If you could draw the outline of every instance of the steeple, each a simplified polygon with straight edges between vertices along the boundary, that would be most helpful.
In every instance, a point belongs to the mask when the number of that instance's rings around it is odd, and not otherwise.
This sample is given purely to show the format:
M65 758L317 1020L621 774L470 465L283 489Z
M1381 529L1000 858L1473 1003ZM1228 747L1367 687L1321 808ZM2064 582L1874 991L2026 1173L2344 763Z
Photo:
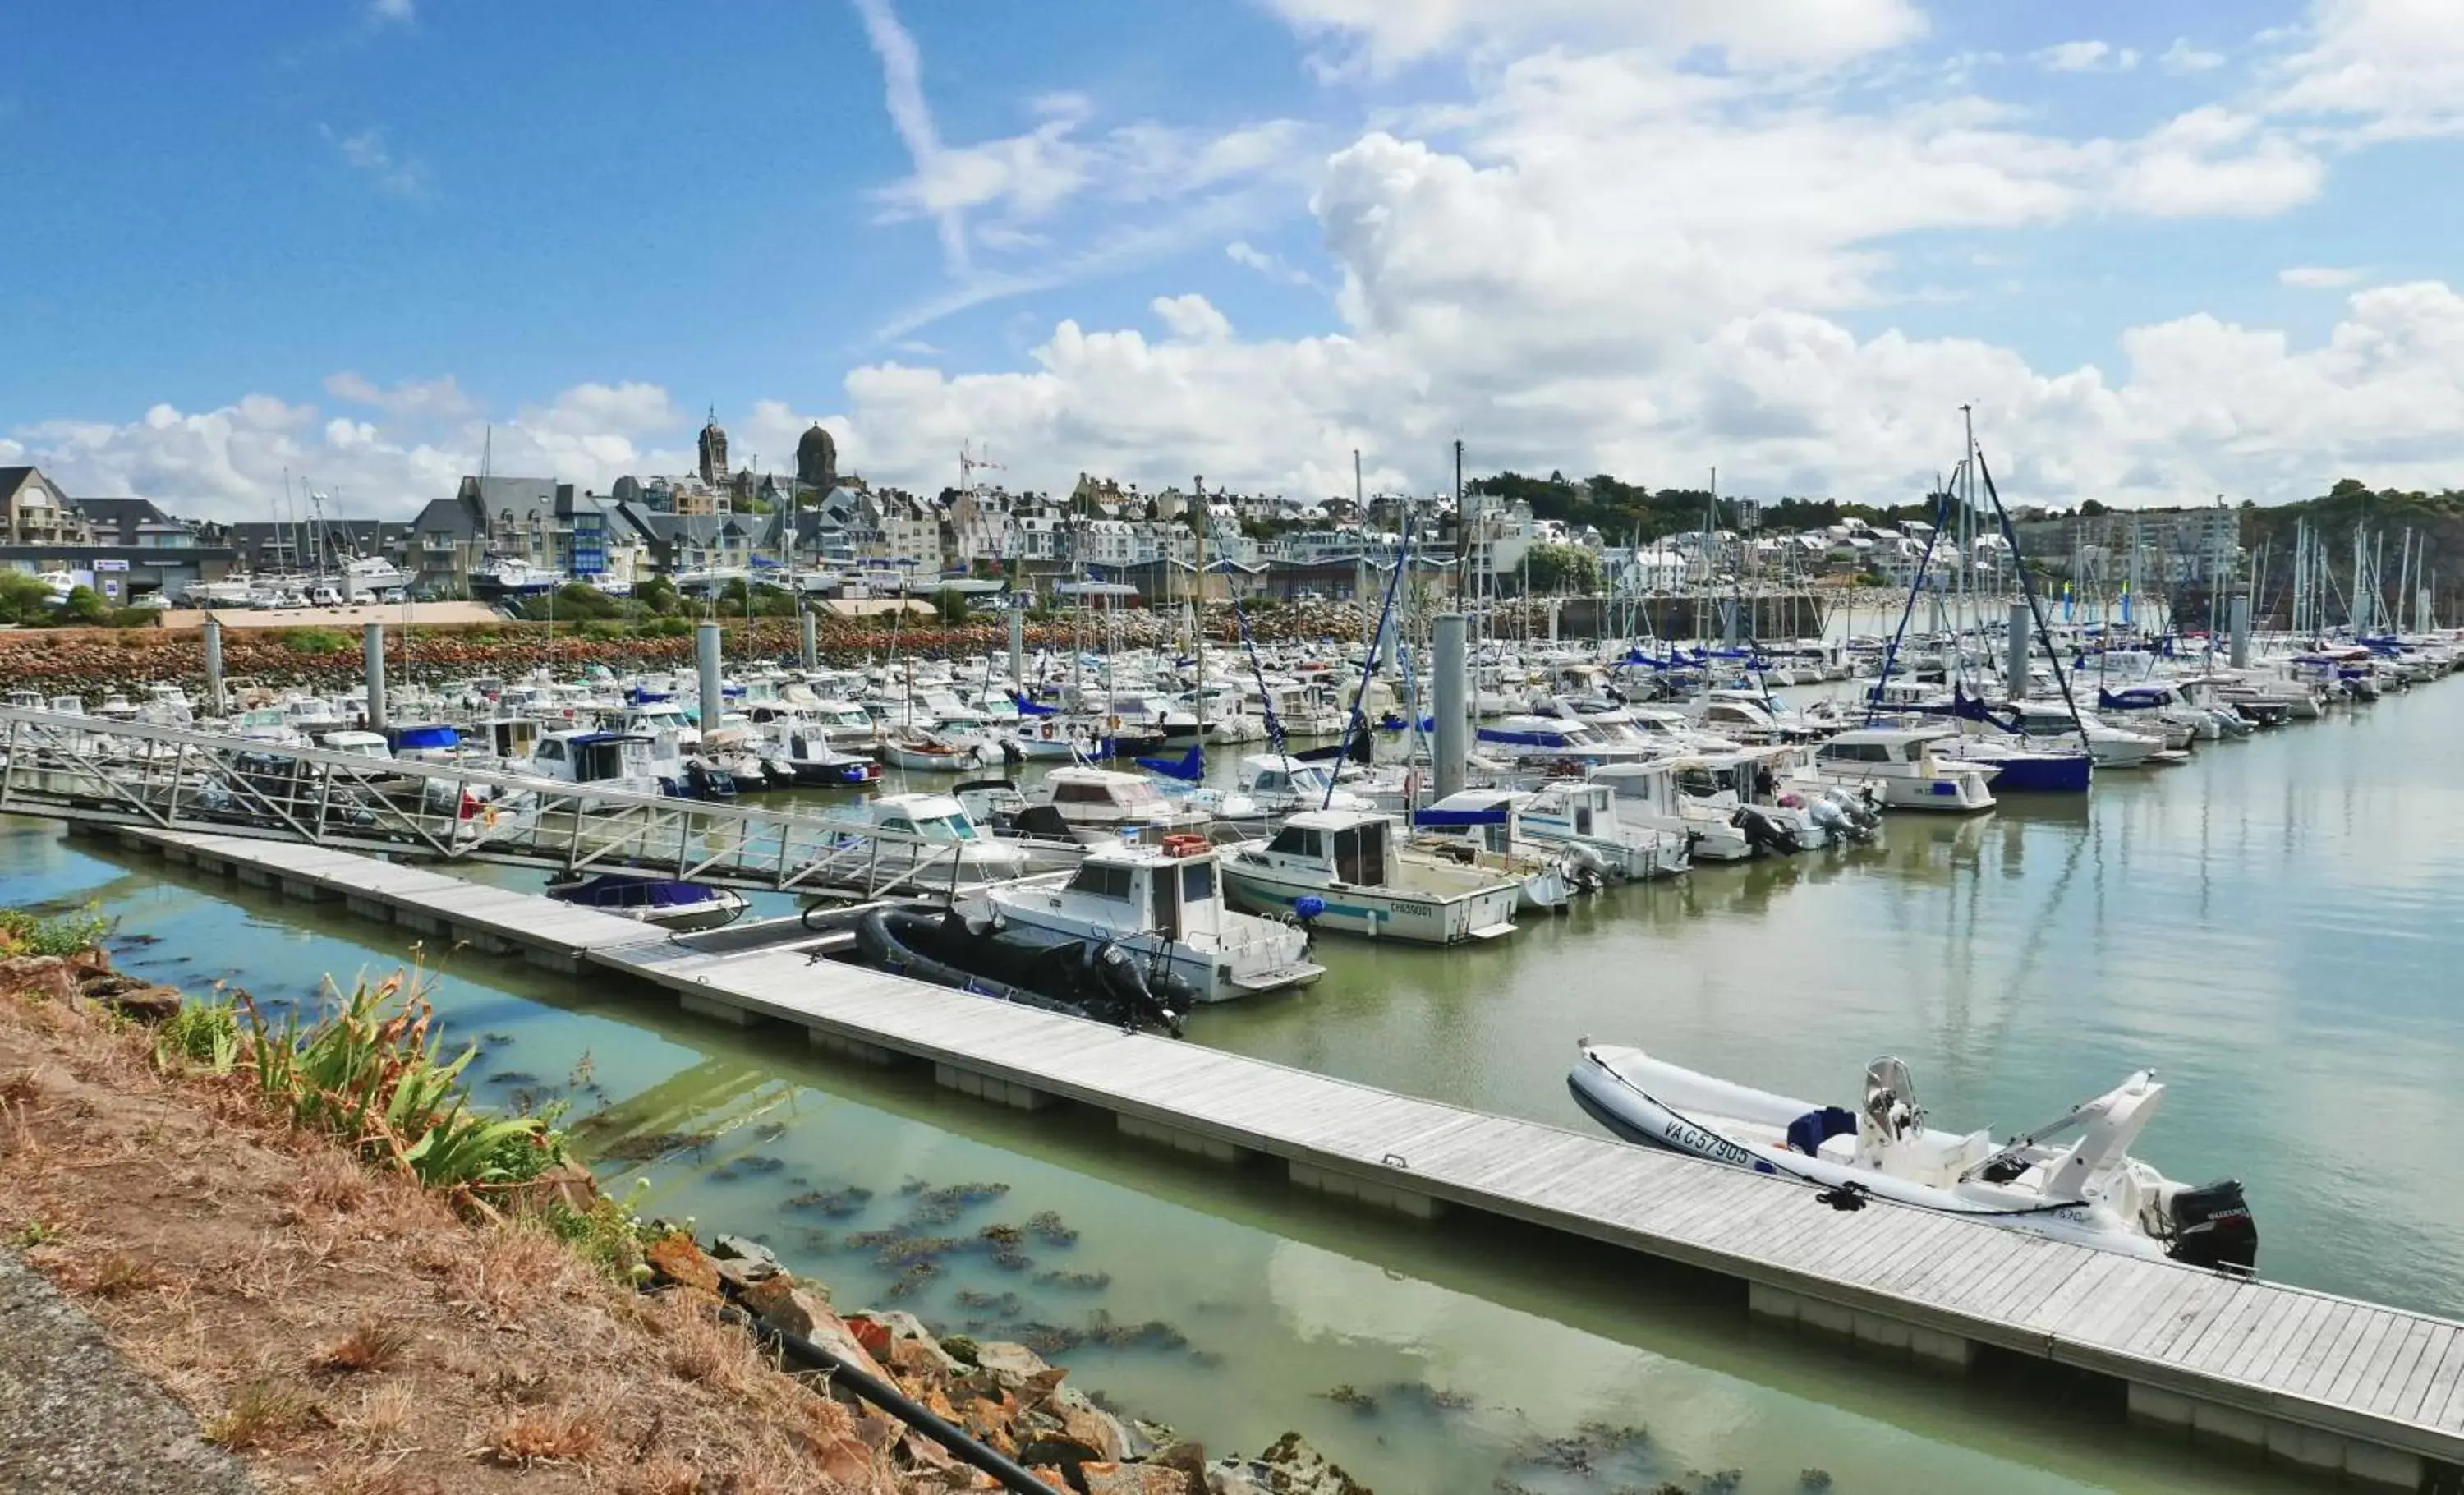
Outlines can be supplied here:
M715 486L726 482L730 474L728 456L728 439L725 431L716 424L715 405L710 409L708 422L700 432L698 444L699 473L704 482Z

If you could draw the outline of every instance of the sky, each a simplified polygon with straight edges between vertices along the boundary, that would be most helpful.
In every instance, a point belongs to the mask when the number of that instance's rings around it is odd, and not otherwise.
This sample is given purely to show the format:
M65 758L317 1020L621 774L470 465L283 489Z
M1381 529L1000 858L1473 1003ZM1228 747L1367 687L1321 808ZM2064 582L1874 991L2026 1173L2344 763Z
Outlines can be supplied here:
M958 481L962 450L1013 488L1066 489L1079 473L1320 496L1351 490L1355 450L1370 488L1441 489L1461 439L1467 473L1560 471L1743 495L1905 502L1959 457L1963 405L2009 500L2128 505L2300 499L2347 475L2409 489L2464 484L2464 33L2452 0L2099 0L2011 6L1916 0L734 0L723 6L389 0L241 0L207 8L95 0L17 14L0 99L0 464L34 462L77 496L142 495L195 517L264 517L297 481L352 517L405 517L477 468L583 484L690 469L694 432L715 408L738 462L783 469L812 421L837 434L845 472L930 492Z

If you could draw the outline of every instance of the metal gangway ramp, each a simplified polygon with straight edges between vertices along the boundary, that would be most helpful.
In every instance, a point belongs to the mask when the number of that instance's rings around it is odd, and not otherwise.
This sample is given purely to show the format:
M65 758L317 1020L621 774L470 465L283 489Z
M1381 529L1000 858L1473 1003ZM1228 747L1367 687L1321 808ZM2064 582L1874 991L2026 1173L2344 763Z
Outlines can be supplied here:
M756 890L862 898L905 894L944 896L1006 876L969 855L971 844L883 829L827 817L560 782L447 760L393 759L113 718L0 708L0 812L143 828L288 842L399 858L501 863L566 873L633 872ZM1047 871L1073 855L1071 847L1038 845L1027 868Z

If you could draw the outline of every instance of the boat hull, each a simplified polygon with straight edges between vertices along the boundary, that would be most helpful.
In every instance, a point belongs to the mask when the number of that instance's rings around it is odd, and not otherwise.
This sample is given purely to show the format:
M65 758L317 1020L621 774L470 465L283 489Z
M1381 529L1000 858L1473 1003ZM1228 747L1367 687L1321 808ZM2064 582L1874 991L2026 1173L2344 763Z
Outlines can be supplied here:
M1309 921L1314 927L1383 940L1445 945L1498 938L1514 931L1512 920L1521 893L1520 883L1505 883L1482 891L1447 896L1419 896L1362 888L1324 888L1226 860L1222 868L1225 890L1234 903L1255 913L1296 917L1301 899L1313 898L1323 903L1323 911Z

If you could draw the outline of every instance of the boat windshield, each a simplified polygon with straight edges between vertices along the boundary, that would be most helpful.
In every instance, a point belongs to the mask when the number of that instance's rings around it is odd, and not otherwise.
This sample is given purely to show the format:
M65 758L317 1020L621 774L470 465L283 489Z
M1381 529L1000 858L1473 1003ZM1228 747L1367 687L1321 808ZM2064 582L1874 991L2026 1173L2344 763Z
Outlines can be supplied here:
M915 823L915 829L926 841L942 844L971 841L977 838L977 828L962 815L954 814L946 816L922 818Z

